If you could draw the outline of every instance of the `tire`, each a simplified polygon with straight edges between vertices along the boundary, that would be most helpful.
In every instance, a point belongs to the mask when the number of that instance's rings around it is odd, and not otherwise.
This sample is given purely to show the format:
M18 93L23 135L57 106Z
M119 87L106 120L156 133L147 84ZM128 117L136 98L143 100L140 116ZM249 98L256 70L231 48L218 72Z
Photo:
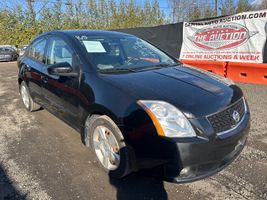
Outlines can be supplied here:
M27 86L25 82L23 80L20 85L20 94L22 98L22 101L26 109L31 112L38 110L41 108L38 104L33 101L31 97Z
M16 55L14 56L12 61L17 61L18 57L18 55Z
M130 154L125 142L124 143L124 138L120 130L116 124L109 117L105 115L92 115L86 120L85 131L85 144L91 148L96 156L98 163L101 167L103 169L108 173L110 177L117 178L121 178L125 176L131 172L130 161ZM112 151L111 155L117 155L115 156L104 156L103 151L106 151L102 149L108 149ZM98 136L100 132L108 139L104 139ZM105 163L104 160L108 160L108 167ZM112 158L118 158L119 154L119 163L117 159Z

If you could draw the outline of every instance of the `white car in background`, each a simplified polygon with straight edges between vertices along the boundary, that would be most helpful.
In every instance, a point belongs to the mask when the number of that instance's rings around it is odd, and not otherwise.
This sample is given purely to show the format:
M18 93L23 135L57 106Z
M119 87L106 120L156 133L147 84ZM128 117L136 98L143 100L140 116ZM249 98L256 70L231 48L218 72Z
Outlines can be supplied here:
M14 49L16 52L18 50L16 46L14 45L0 45L0 48L4 47L3 48L5 47Z
M29 45L24 45L19 51L19 56L22 56L25 52L28 46Z

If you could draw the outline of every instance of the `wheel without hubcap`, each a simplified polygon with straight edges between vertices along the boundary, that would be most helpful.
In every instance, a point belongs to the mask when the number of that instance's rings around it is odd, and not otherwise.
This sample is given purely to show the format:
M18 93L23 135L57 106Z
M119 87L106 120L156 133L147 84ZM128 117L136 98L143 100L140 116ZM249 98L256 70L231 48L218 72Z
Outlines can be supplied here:
M94 131L93 134L93 144L95 152L100 162L106 170L114 170L119 167L120 161L119 144L114 134L107 128L103 126L97 126Z

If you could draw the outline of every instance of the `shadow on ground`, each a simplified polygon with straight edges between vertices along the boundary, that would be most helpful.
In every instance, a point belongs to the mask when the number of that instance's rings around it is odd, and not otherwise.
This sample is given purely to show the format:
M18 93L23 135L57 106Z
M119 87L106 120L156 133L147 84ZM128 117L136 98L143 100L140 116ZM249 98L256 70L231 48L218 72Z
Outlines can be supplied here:
M3 169L1 162L0 165L0 200L25 200L27 195L22 195L14 186L12 182L8 176L4 168Z
M143 173L134 173L129 175L122 179L116 179L110 178L110 184L114 186L117 190L117 200L131 199L135 200L142 199L154 199L167 200L168 198L167 193L164 187L163 181L160 179L151 177L150 175L146 175Z

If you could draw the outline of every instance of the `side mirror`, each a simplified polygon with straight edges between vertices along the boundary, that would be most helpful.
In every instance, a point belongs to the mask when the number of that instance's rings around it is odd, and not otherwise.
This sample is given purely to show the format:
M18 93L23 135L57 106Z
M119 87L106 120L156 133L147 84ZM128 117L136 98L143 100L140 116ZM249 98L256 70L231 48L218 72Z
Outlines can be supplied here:
M77 72L73 72L73 70L71 66L68 62L60 62L62 63L57 63L49 66L48 69L47 68L49 74L52 75L62 76L69 77L77 77L78 75L78 73Z

